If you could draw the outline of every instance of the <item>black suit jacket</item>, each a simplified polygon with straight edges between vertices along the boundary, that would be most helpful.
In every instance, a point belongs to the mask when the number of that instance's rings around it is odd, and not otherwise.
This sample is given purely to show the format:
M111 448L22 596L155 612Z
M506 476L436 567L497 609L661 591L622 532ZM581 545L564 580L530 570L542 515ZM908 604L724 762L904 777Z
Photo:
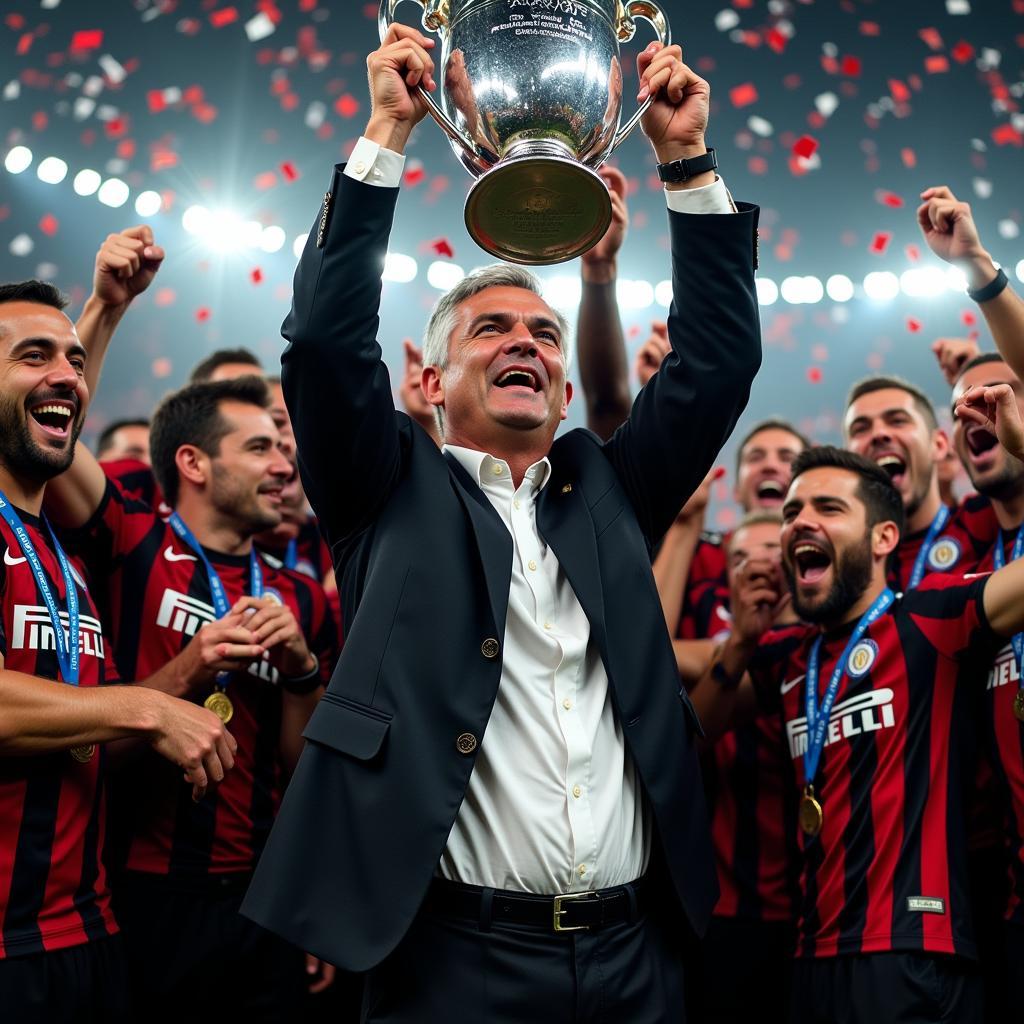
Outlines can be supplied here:
M303 948L349 970L366 970L382 960L406 933L431 882L481 748L499 683L513 552L511 537L478 485L393 404L391 383L377 341L380 276L398 192L345 178L339 166L297 269L292 310L284 325L283 385L298 441L301 478L333 552L347 634L334 677L305 730L306 745L244 905L244 913ZM748 206L734 215L670 215L675 299L668 325L674 352L638 397L628 420L606 444L585 430L569 430L551 447L552 476L537 502L537 529L556 555L590 621L609 679L614 708L637 768L679 903L696 932L702 932L718 896L694 740L700 725L679 680L650 564L650 551L709 468L742 411L761 356L753 271L757 210Z

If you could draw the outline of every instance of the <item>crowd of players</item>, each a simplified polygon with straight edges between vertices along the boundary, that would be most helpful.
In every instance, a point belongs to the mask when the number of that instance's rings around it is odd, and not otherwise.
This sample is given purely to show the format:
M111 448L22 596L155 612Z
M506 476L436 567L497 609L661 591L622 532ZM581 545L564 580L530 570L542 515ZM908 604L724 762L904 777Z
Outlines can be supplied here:
M279 1021L322 1010L336 1020L356 1019L359 992L340 978L328 998L335 972L239 916L238 909L302 744L302 732L339 653L343 626L331 560L302 492L295 443L280 384L247 349L218 351L197 366L186 386L164 398L150 418L111 422L93 454L78 438L117 324L158 273L164 254L144 225L108 237L97 254L93 292L74 325L57 288L36 281L0 287L0 657L0 1005L18 1008L17 1021L78 1020L84 998L103 1019L173 1019ZM900 991L929 996L935 957L946 957L951 1006L984 986L987 1020L1024 1020L1018 975L1024 962L1024 723L1019 640L999 640L999 603L980 597L986 574L1015 560L1024 546L1024 307L1001 274L974 293L1000 351L981 354L973 341L943 341L935 351L949 387L954 429L948 437L923 389L905 380L878 376L853 385L842 418L843 448L816 448L792 423L776 418L750 427L738 446L734 497L744 515L728 537L704 531L704 512L716 470L679 513L653 563L680 674L703 720L705 777L721 894L709 935L689 948L689 1018L697 1022L783 1021L793 985L832 1022L851 1004L881 1021L897 1018L884 971L901 971ZM623 175L604 169L615 212L609 234L583 258L577 348L589 428L607 438L629 414L630 374L615 296L617 255L629 224ZM919 218L927 243L942 258L963 264L987 259L967 207L942 188L925 192ZM420 391L421 352L408 340L397 399L440 444L434 413ZM642 387L669 350L664 325L655 324L632 369ZM830 959L835 973L826 992L799 973L806 958ZM962 465L976 493L956 498L950 484Z

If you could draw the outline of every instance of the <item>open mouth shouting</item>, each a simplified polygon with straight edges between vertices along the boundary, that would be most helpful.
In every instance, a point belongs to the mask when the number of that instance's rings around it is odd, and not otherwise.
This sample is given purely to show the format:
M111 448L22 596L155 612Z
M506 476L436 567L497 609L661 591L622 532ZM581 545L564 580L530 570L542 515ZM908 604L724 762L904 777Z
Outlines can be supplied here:
M830 549L822 542L808 538L799 538L790 544L789 555L797 584L804 587L817 585L823 578L832 564L832 555Z
M888 474L894 486L899 490L907 477L908 466L904 457L894 452L885 452L874 455L874 462Z
M533 394L542 390L542 382L536 369L522 365L514 365L503 369L494 381L494 386L500 389L512 392L526 392Z
M998 444L998 440L995 435L983 426L979 425L971 425L966 428L964 438L966 444L968 457L972 466L981 469L989 468L994 461Z
M30 418L37 424L44 436L55 440L66 441L71 437L72 429L78 409L77 402L71 399L57 398L51 397L31 405L28 410Z
M755 491L756 502L763 507L782 505L785 495L785 490L781 481L773 478L768 478L759 482Z

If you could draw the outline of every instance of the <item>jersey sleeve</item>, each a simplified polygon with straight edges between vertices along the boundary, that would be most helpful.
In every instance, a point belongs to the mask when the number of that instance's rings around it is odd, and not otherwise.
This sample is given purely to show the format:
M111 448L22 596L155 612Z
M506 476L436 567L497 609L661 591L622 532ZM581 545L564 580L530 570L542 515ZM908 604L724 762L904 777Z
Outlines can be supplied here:
M948 658L959 660L969 657L992 655L1006 642L991 629L984 609L983 596L989 575L962 577L953 577L942 574L934 574L925 577L920 586L903 597L903 613L907 615L936 651Z
M808 627L801 625L772 628L762 638L747 669L752 682L760 711L764 713L776 713L782 710L780 686L784 681L791 664L791 657L801 646L808 634Z

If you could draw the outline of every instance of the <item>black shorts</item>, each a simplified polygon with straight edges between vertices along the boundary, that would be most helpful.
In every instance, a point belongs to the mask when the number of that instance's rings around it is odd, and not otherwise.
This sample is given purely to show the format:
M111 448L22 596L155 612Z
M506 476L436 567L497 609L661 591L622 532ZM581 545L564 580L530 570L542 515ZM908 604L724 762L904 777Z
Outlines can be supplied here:
M983 1024L984 987L977 965L960 958L920 953L893 952L842 956L821 959L801 958L795 962L790 1022L796 1024Z
M687 980L689 984L688 1017L691 1024L784 1024L788 1015L790 986L796 938L796 926L788 922L747 922L715 916L711 921Z
M151 1024L193 1024L241 1022L245 1024L279 1024L299 1017L307 997L303 953L238 913L250 877L230 876L218 879L204 879L187 887L159 876L128 873L113 887L114 905L123 932L131 975L133 999L139 1020Z
M70 948L0 960L0 1019L18 1024L130 1024L134 1019L131 1011L127 968L121 935L116 935Z

